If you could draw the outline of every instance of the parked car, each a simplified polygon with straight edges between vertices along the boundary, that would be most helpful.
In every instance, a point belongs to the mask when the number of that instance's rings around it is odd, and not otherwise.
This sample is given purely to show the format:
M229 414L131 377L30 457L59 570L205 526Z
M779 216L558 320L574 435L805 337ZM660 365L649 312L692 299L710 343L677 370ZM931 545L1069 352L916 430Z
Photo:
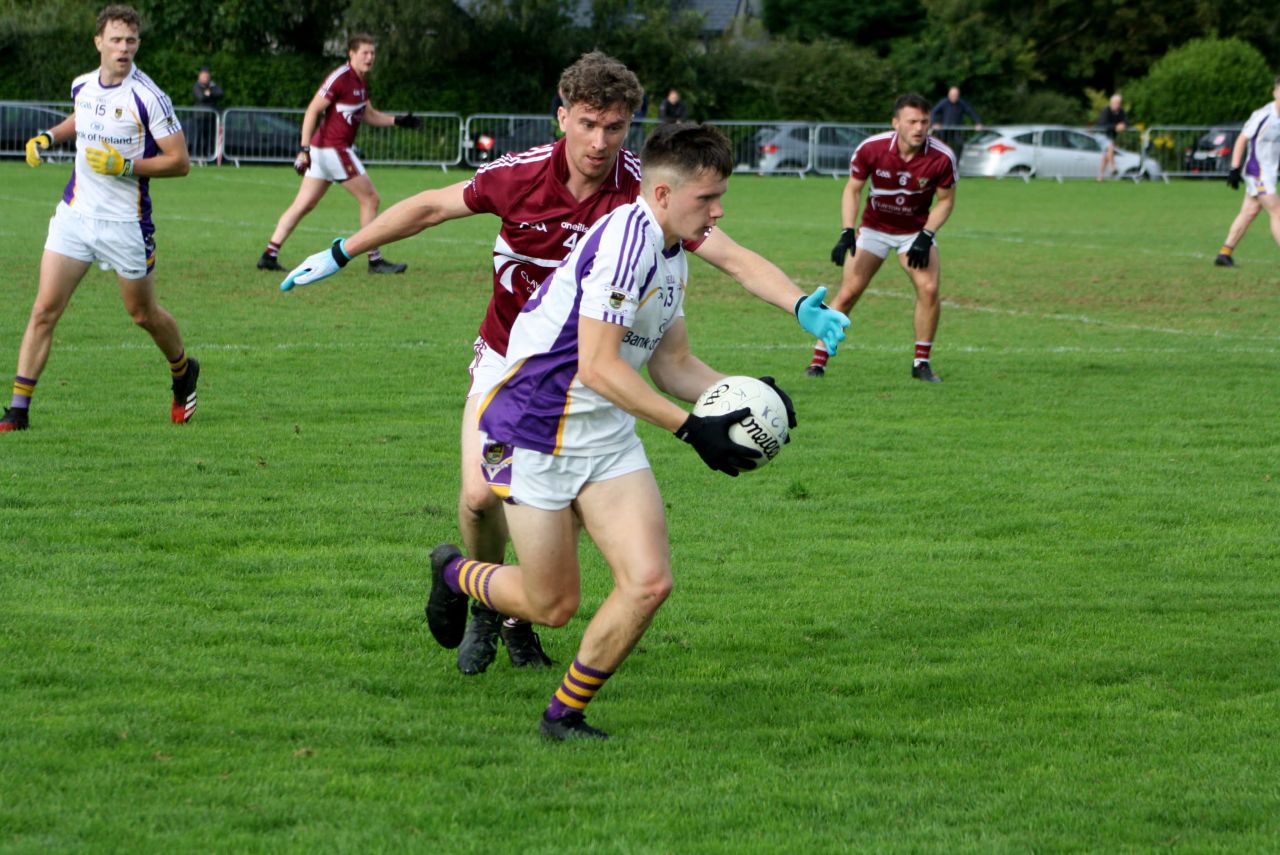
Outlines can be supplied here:
M503 118L489 117L491 119L472 133L466 162L476 166L495 160L510 152L521 152L536 146L555 141L554 128L551 118L535 117L517 117Z
M817 136L811 151L810 142L814 125L794 123L761 128L755 135L757 154L756 171L762 174L785 173L798 173L806 171L846 171L853 152L869 134L858 129L835 125L817 125Z
M961 176L1080 178L1097 177L1108 138L1104 133L1056 125L1020 125L988 128L968 141L959 162ZM1133 152L1116 148L1115 164L1118 173L1123 177L1155 179L1162 174L1158 163Z
M223 139L223 152L226 159L235 160L244 159L293 160L298 153L301 129L301 114L296 122L285 119L271 113L240 110L229 110L224 114Z
M1186 172L1198 174L1207 173L1224 175L1229 173L1232 150L1241 129L1241 124L1218 126L1212 128L1198 139L1194 145L1185 150L1183 167Z
M40 132L51 128L63 121L70 113L70 109L65 111L25 104L1 104L0 109L0 152L15 154L24 154L26 142Z

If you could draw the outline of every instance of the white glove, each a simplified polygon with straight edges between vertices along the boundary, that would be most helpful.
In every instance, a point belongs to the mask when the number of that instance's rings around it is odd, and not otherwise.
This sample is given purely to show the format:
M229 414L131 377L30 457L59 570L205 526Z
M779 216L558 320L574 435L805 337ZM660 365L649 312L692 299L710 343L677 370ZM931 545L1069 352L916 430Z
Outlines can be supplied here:
M280 291L290 291L295 285L305 286L329 277L335 274L351 260L345 249L345 239L335 238L330 248L310 256L290 272L280 286Z

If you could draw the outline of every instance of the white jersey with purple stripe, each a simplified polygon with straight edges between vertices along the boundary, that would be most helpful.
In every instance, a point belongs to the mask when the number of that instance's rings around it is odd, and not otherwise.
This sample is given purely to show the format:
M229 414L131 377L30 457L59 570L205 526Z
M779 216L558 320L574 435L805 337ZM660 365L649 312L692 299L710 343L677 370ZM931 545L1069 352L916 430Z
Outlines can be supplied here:
M159 151L157 140L183 130L168 96L135 66L121 83L111 86L101 84L97 70L77 77L72 83L77 147L74 171L64 191L63 200L82 216L103 220L150 223L151 203L147 178L102 175L94 172L86 161L85 152L88 147L103 148L108 141L127 159L137 160L156 155Z
M1277 112L1277 102L1272 102L1256 110L1244 124L1241 132L1249 141L1243 172L1243 175L1260 178L1267 177L1274 181L1274 177L1280 169L1280 116Z
M593 456L618 452L634 442L635 418L578 381L578 323L581 316L625 327L619 355L638 372L646 364L672 324L684 315L682 306L688 261L681 243L665 252L663 235L649 206L642 197L609 213L589 230L570 255L529 299L513 326L507 354L508 373L483 399L479 426L490 439L543 453L570 456Z

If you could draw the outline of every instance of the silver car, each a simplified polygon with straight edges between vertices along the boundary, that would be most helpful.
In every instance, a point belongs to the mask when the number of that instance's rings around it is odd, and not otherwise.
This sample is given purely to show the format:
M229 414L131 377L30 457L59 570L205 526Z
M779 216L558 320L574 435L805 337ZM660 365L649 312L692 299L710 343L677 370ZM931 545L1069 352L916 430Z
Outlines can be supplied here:
M995 126L980 132L966 142L959 164L961 176L1075 178L1097 178L1108 139L1104 133L1062 126L1046 125ZM1137 153L1117 148L1115 155L1115 167L1121 177L1155 179L1161 176L1160 166L1153 160L1144 158Z
M839 125L814 125L794 123L763 127L755 133L756 157L755 171L762 174L787 173L799 173L807 171L834 172L847 171L850 158L857 147L868 135L865 130Z

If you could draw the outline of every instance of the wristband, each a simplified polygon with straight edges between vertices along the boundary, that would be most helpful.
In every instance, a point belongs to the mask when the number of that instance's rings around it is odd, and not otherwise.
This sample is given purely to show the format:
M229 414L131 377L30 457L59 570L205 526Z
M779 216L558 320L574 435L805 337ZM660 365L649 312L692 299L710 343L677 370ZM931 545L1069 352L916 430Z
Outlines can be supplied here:
M801 305L812 295L803 295L798 298L793 307L793 313L798 319ZM831 310L830 306L824 302L820 303L820 307L825 310Z
M350 261L350 257L345 250L345 239L339 238L334 240L331 246L331 254L335 262L339 268L343 268Z

